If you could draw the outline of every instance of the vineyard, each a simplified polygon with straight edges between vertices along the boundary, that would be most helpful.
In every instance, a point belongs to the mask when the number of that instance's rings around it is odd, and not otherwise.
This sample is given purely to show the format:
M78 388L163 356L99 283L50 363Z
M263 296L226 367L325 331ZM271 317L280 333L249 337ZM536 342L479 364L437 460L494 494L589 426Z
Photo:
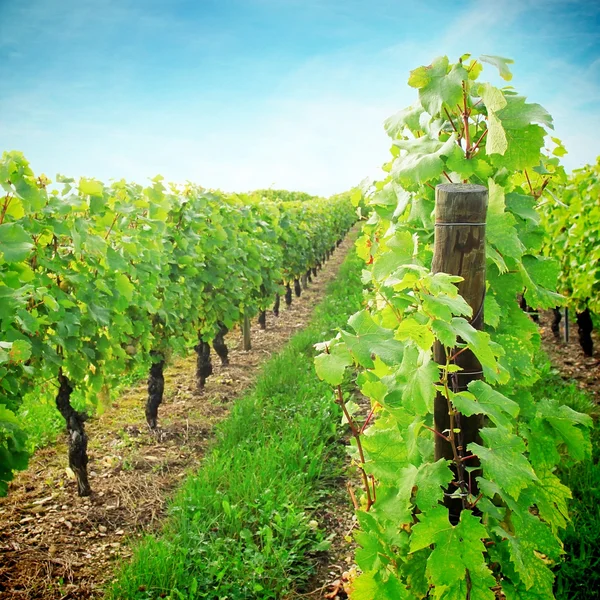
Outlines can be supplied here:
M567 150L555 135L551 114L514 91L508 58L463 55L455 64L444 56L409 73L416 102L384 121L392 150L381 179L328 198L281 190L228 193L153 179L149 185L36 175L21 152L6 152L0 162L0 386L0 497L0 518L11 525L0 546L10 567L0 570L0 597L230 599L273 598L496 600L584 599L597 594L600 532L596 393L600 378L594 354L594 325L600 312L600 163L567 173L560 162ZM100 575L88 567L108 548L95 538L107 536L108 513L97 507L119 502L118 492L97 478L99 456L106 454L103 476L126 487L128 462L85 428L89 420L124 456L123 431L146 432L134 445L175 471L159 494L157 513L141 500L131 511L142 524L113 526L112 540L128 531L124 557L112 551ZM96 507L80 520L79 542L68 541L69 559L49 560L44 585L25 577L43 559L28 560L26 527L51 522L66 507ZM567 380L562 364L549 365L547 354L558 361L573 316L577 325L588 394ZM37 457L38 448L56 444L51 419L67 432L68 453L47 483L26 478L30 458L40 473L49 466ZM209 427L189 409L215 411L214 402L236 398ZM114 427L102 426L121 412L132 388L141 402ZM65 565L75 555L86 566L84 587ZM53 548L56 527L36 534L37 548ZM507 85L498 88L483 79L492 68ZM25 509L9 505L16 493L27 499ZM226 391L235 377L246 382L233 393ZM246 358L258 350L270 358L265 362ZM195 427L211 442L193 442ZM144 479L145 496L154 483ZM180 428L169 442L169 427Z

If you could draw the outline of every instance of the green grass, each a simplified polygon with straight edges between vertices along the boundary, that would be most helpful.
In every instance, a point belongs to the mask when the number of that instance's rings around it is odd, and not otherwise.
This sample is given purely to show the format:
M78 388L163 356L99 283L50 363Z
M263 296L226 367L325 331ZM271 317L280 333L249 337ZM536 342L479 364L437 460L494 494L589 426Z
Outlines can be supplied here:
M563 562L556 569L556 600L590 600L599 598L600 582L600 430L596 424L591 434L593 453L591 458L572 467L559 469L558 474L563 482L572 490L573 498L570 504L571 522L562 536L566 553ZM599 407L595 405L588 394L577 388L576 383L565 381L546 364L542 367L544 375L532 390L536 398L554 397L575 410L590 414L597 421L600 411Z
M236 403L228 419L219 426L214 445L197 474L187 479L171 503L169 517L161 536L147 536L135 549L132 561L124 566L108 593L108 598L209 598L227 600L283 598L289 590L301 588L313 572L315 555L328 545L313 518L314 510L322 499L329 480L338 473L342 454L335 443L341 415L332 401L332 390L316 377L313 366L313 344L330 336L332 329L345 323L349 314L359 309L361 304L360 261L353 252L342 266L338 279L330 285L325 299L316 309L310 325L292 338L284 350L265 364L253 390Z

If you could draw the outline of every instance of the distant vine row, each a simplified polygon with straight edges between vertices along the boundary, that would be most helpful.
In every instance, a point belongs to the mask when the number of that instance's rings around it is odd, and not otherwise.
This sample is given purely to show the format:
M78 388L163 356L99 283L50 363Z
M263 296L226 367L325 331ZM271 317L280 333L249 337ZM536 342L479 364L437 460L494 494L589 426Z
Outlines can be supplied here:
M16 413L26 395L54 398L69 430L69 463L76 475L80 495L88 495L86 414L74 408L71 401L75 390L93 404L105 401L124 374L144 367L149 373L146 415L149 426L155 429L164 390L163 368L173 354L184 355L194 346L198 356L197 381L200 388L212 370L210 359L211 342L225 363L228 355L222 336L238 322L259 315L262 326L266 321L266 309L286 290L291 303L291 285L299 292L299 280L314 273L356 219L348 194L326 199L284 193L284 199L226 195L189 184L184 186L168 185L158 176L146 187L120 180L107 185L96 180L59 177L54 185L43 175L36 177L22 153L8 152L0 159L0 183L3 187L0 208L0 493L5 494L14 470L26 467L28 457L25 436Z

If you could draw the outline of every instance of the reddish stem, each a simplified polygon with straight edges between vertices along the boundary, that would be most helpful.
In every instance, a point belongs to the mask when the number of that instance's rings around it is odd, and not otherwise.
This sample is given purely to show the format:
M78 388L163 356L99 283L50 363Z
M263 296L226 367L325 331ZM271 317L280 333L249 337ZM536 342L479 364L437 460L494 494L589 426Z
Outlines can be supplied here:
M374 414L375 409L377 405L377 403L370 411L365 421L360 429L360 433L362 434L368 425L372 418Z
M360 432L355 423L352 417L349 413L344 403L342 390L340 384L337 387L337 402L341 407L345 417L350 427L352 434L356 441L357 447L359 454L361 465L364 465L366 462L360 438ZM372 498L371 491L367 474L363 466L358 466L363 480L363 484L367 495L367 511L370 509L374 502Z
M487 134L488 133L488 129L486 127L486 129L482 134L474 146L471 151L471 156L477 150L480 144Z
M431 431L443 439L447 442L450 442L450 438L449 438L436 430L426 425L424 425L425 428Z

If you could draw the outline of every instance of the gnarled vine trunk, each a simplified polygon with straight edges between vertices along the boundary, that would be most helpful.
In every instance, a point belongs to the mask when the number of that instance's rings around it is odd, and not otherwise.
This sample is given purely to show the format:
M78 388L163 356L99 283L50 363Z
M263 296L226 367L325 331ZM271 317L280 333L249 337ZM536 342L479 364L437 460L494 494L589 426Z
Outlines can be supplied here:
M292 292L291 287L289 283L286 284L285 301L286 305L289 306L292 304Z
M228 328L222 323L218 324L219 329L213 341L213 347L215 351L221 360L222 366L229 366L228 349L224 339L225 336L228 332Z
M65 420L69 436L68 445L69 466L75 474L77 481L79 496L89 496L91 493L91 489L88 479L87 466L88 462L87 449L88 438L85 430L84 423L87 417L85 413L77 411L71 406L70 399L73 389L72 385L60 369L58 375L59 389L55 400L57 408Z
M212 364L210 353L210 346L207 342L203 341L199 335L199 339L198 343L194 348L197 354L196 373L197 386L199 390L203 389L207 378L213 373Z
M275 300L273 308L273 312L275 316L279 316L280 308L280 296L281 295L277 294L275 296Z
M261 329L264 330L266 329L266 310L265 312L264 310L259 312L258 318L258 322Z
M560 324L562 317L562 315L559 307L555 307L553 310L553 319L551 325L551 329L555 338L558 340L560 337Z
M593 323L589 309L586 308L583 312L577 313L576 317L578 328L579 339L580 345L586 356L593 356L593 341L591 335L593 328Z
M147 387L148 391L148 395L146 403L145 414L148 425L150 429L155 430L157 426L158 410L163 398L164 390L164 372L165 361L163 356L158 353L152 352L151 355L153 361L149 371Z
M299 279L296 278L294 281L294 292L297 298L301 296L301 288Z

